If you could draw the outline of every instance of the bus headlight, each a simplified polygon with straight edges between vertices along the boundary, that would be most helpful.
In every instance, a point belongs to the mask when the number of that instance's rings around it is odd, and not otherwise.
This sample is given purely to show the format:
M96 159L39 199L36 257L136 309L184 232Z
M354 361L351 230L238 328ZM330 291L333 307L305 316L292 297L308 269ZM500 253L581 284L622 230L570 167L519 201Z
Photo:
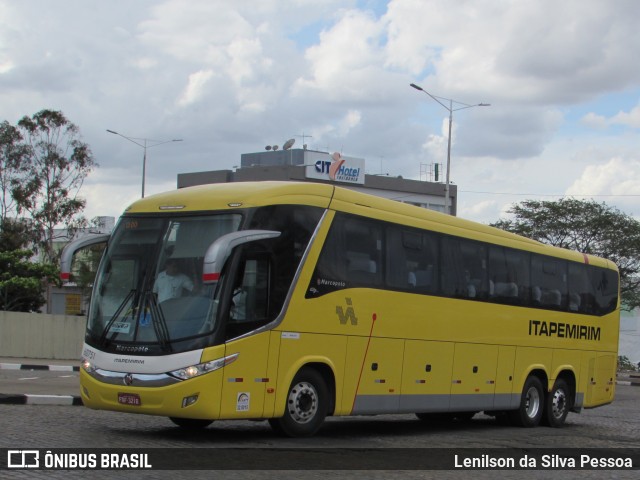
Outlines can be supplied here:
M169 372L169 375L173 376L182 380L186 380L208 373L215 371L231 363L236 360L239 354L235 353L226 357L195 365L193 365Z
M89 373L95 372L96 368L88 359L84 358L83 358L81 362L81 365L82 369Z

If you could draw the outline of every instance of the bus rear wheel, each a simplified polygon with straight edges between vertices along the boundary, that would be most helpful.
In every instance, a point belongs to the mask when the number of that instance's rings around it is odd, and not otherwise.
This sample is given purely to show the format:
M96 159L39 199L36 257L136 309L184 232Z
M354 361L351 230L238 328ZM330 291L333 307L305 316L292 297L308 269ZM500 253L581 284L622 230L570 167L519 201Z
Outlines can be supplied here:
M203 429L207 427L213 423L213 420L199 419L184 418L174 417L169 417L172 422L176 425L182 428L190 430L198 430Z
M519 408L508 413L512 422L519 426L528 428L537 426L540 422L543 414L544 400L544 391L542 383L539 378L530 375L527 379L524 385Z
M551 391L547 397L545 404L545 414L543 419L545 424L552 427L561 427L564 423L571 407L571 390L565 380L558 378L555 382Z
M280 434L291 437L310 437L318 431L327 415L329 403L329 391L323 376L317 371L310 368L302 368L292 382L287 395L284 417L269 420L271 427Z

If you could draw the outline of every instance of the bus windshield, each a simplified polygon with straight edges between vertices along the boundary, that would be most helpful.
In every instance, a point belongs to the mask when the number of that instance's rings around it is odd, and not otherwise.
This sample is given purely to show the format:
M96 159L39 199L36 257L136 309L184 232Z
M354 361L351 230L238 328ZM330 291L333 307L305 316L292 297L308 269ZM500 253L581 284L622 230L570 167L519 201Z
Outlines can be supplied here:
M276 205L216 214L168 216L127 216L122 218L112 236L97 274L88 317L86 343L103 351L122 354L163 355L202 348L244 335L261 328L278 318L301 260L322 213L321 208L290 205ZM204 268L207 251L217 240L239 230L267 232L259 238L230 250L230 256L221 268L218 280L209 282Z
M87 342L120 353L158 353L193 348L195 339L209 335L216 327L216 307L215 286L202 284L203 257L209 245L223 235L238 230L242 219L241 214L219 214L215 215L165 218L157 217L124 217L114 233L97 275L88 319Z

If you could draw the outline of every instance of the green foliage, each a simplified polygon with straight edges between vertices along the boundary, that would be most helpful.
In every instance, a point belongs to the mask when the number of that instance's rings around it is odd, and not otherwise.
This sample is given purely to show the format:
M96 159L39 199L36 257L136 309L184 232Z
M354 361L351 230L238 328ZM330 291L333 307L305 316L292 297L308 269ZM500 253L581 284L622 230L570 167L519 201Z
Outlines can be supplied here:
M631 362L629 358L626 356L619 356L618 359L618 371L635 371L637 370L637 366Z
M0 251L0 310L29 312L38 310L46 301L43 294L46 283L56 281L58 269L52 264L39 264L29 261L34 252L23 249L10 251Z
M88 145L81 141L78 127L69 121L61 111L43 110L30 117L25 116L14 127L5 121L0 123L0 310L29 311L38 310L45 302L44 292L47 283L57 282L57 257L59 253L54 250L55 228L66 227L65 237L71 238L77 229L86 225L86 220L79 216L85 205L85 201L77 196L85 178L96 165ZM44 264L33 263L34 250L41 250Z
M9 218L16 216L16 205L11 193L13 189L17 186L26 173L26 165L25 160L29 151L28 147L23 143L23 138L19 130L6 121L0 122L0 229L2 231L5 221Z
M6 218L0 226L0 251L6 251L17 250L27 248L31 242L31 238L29 225L24 221L18 220L11 218Z
M590 200L580 200L567 198L556 201L546 201L528 200L511 206L509 213L513 215L513 219L502 219L491 225L505 230L552 245L602 257L612 261L619 267L621 282L621 294L623 307L630 310L640 306L640 222L612 207Z
M24 116L18 123L18 128L26 140L28 151L24 165L25 169L22 181L13 186L11 194L16 203L18 213L28 213L33 225L35 237L41 239L39 245L43 250L45 259L50 262L55 262L58 258L53 246L56 225L65 225L68 237L72 236L77 229L85 225L86 221L76 217L84 209L85 201L76 196L85 178L96 165L88 145L80 140L78 127L69 121L61 111L43 110L30 117Z
M81 249L75 256L72 268L71 277L71 281L76 283L82 289L84 296L90 296L98 267L104 251L107 244L100 244Z

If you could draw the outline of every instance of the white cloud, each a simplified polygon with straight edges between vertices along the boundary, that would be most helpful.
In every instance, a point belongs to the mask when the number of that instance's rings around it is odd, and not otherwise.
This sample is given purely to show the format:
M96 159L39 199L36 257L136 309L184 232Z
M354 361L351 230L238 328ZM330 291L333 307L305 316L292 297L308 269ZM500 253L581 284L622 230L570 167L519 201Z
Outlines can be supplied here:
M588 127L595 129L600 129L600 130L604 129L608 126L608 122L606 118L602 115L598 115L592 112L590 112L581 118L581 123Z
M534 2L479 0L464 3L441 0L389 0L386 10L364 10L369 3L355 0L268 0L257 2L210 0L142 2L88 2L75 0L15 2L0 0L0 100L4 119L14 122L43 108L58 108L79 126L101 166L88 180L90 203L106 209L138 193L141 150L136 146L105 132L106 127L134 137L161 139L184 138L184 142L153 149L148 168L148 184L174 188L176 173L231 168L241 155L307 132L309 147L342 151L368 160L392 174L418 179L421 164L446 161L447 111L407 84L415 82L434 94L471 104L486 102L493 106L455 112L452 145L452 178L461 190L515 193L561 194L594 177L605 183L606 172L586 169L607 164L625 181L636 178L640 168L631 153L640 149L636 136L603 127L619 125L640 129L640 109L636 96L631 104L611 106L590 102L624 91L640 93L640 63L629 60L640 56L640 36L636 34L640 2L597 2L541 0ZM461 194L460 214L494 222L506 205L522 197L470 194ZM573 107L588 114L576 123L570 114ZM608 163L619 157L627 171L615 163ZM601 128L596 136L585 128ZM121 168L122 175L104 174Z
M636 129L640 128L640 105L638 105L629 112L620 112L609 120L609 124L618 124L628 126Z
M362 115L360 111L354 110L349 110L346 114L340 123L340 134L344 136L348 134L350 130L356 127L361 124Z
M626 158L617 157L609 159L606 163L596 165L589 165L585 167L580 177L575 180L566 190L567 195L579 197L586 197L602 195L617 195L621 196L632 195L640 195L640 158Z
M179 106L185 106L195 102L202 96L205 86L214 74L213 70L202 70L189 75L188 83L177 102Z
M489 95L503 103L573 103L598 93L603 88L621 88L636 85L640 74L640 64L628 61L640 52L640 38L637 34L636 20L640 12L640 3L624 2L613 8L605 2L584 2L580 0L526 2L482 0L467 2L398 0L390 2L387 17L390 35L387 57L396 65L410 68L412 74L424 69L426 87L457 97L461 95L484 96Z
M637 129L640 129L640 103L627 112L621 111L615 115L608 118L602 115L599 115L593 112L588 113L581 119L582 123L592 128L601 129L614 125L621 125Z
M372 86L379 83L379 77L384 76L382 52L377 44L383 32L383 24L366 12L349 10L342 13L341 17L331 29L321 32L318 44L307 49L305 56L309 63L310 75L300 77L295 85L301 95L314 90L319 91L321 95L335 102L346 101L362 101L371 93Z

